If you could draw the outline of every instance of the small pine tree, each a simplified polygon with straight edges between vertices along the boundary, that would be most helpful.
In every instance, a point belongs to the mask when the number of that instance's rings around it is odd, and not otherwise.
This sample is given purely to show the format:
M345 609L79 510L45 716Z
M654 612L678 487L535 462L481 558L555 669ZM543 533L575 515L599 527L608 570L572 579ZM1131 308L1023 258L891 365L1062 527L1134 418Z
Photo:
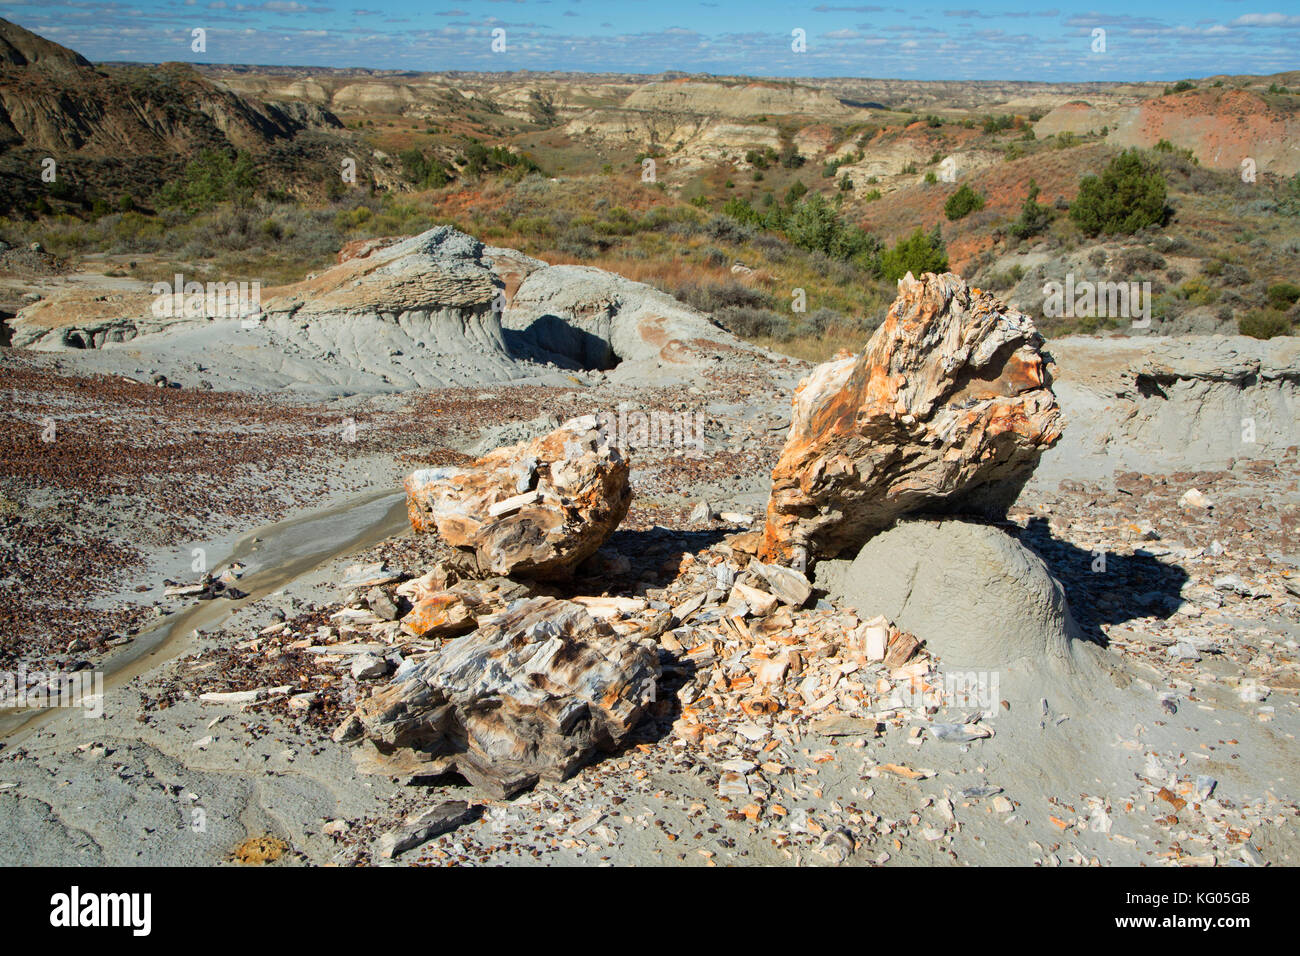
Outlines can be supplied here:
M1041 233L1047 228L1052 216L1050 208L1036 202L1040 190L1035 180L1030 179L1028 195L1022 204L1020 216L1009 228L1010 235L1018 239L1025 239Z
M984 208L985 202L984 198L967 184L962 184L948 199L945 203L944 210L946 217L951 221L959 220L972 212L978 211Z
M1081 181L1077 198L1070 206L1069 215L1087 235L1094 236L1100 233L1115 234L1131 234L1147 226L1163 223L1167 215L1166 201L1167 189L1165 181L1159 170L1145 160L1135 148L1115 157L1100 176L1086 176Z
M924 272L942 273L948 269L948 257L937 223L928 234L919 227L910 235L902 239L882 256L883 277L891 281L900 279L910 271L915 277Z

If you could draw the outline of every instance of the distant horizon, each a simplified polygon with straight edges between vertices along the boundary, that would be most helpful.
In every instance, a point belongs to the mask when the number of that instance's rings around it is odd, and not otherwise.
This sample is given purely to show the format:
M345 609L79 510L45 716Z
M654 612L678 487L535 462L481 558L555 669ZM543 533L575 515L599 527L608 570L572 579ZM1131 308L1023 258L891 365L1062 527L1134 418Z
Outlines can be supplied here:
M105 0L0 0L0 15L95 62L156 64L173 60L197 65L420 72L625 74L651 76L666 72L761 79L869 79L915 81L1077 83L1163 82L1224 75L1266 76L1300 68L1300 16L1246 0L1103 0L1084 9L1048 7L1018 0L988 0L979 8L955 8L955 0L909 7L842 0L794 9L785 4L741 3L731 0L632 0L614 5L593 0L465 0L426 7L417 0L391 0L372 6L335 8L329 0L140 0L133 4Z
M1126 78L1075 80L1038 80L1008 77L973 79L923 79L915 77L832 74L821 76L771 76L735 73L730 74L672 69L653 71L621 70L573 70L520 68L515 70L386 68L360 65L328 66L313 64L217 62L195 62L188 65L213 69L234 68L253 70L330 70L342 72L363 70L382 73L443 75L455 73L509 76L521 74L545 75L550 74L564 74L603 77L629 76L650 77L679 74L691 79L741 79L762 82L798 82L827 80L894 81L908 82L989 84L1010 83L1045 86L1096 83L1111 85L1172 83L1181 80L1202 81L1224 76L1263 78L1299 71L1300 67L1271 73L1182 75L1158 78ZM184 61L99 60L91 58L93 65L161 66L167 63L188 63Z

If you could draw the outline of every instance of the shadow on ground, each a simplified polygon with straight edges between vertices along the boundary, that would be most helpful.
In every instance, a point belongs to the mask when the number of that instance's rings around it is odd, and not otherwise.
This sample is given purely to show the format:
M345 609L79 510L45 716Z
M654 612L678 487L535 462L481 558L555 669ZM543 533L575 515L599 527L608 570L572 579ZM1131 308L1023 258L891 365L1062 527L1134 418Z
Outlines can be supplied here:
M1040 556L1053 574L1063 585L1071 611L1085 638L1103 646L1107 643L1102 627L1144 618L1169 619L1183 602L1180 590L1190 577L1182 567L1164 562L1139 550L1131 555L1086 550L1053 535L1046 519L1035 517L1017 535L1020 541Z

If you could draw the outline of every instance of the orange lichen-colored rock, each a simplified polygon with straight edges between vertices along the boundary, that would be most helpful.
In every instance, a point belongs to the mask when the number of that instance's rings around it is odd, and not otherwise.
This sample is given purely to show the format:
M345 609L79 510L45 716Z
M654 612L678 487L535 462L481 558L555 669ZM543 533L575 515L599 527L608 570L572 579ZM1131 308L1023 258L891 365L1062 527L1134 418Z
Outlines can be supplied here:
M899 282L899 296L861 354L837 359L817 367L795 390L789 438L774 471L760 558L771 563L796 564L853 550L902 515L917 512L1003 513L1033 471L1041 453L1060 438L1060 414L1039 349L1042 341L1030 318L985 292L970 289L957 274L926 274L915 280L910 274Z
M423 469L407 477L408 513L415 531L436 533L452 546L473 554L480 572L499 575L515 574L542 579L564 578L601 546L626 514L631 500L628 462L593 415L567 422L555 431L526 443L500 448L466 466Z
M462 593L446 591L431 594L420 600L401 620L403 631L416 637L437 637L472 629L475 624L474 609L478 602Z

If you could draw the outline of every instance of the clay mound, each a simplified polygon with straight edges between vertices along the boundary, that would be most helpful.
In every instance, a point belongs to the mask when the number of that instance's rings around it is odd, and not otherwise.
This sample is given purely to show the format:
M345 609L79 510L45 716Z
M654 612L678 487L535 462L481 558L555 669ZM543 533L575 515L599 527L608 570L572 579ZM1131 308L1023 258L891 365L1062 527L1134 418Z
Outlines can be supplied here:
M998 527L955 519L938 520L908 519L872 538L851 562L828 562L818 566L817 585L864 616L882 614L900 629L912 633L949 667L995 669L1024 659L1069 666L1080 632L1072 617L1062 587L1039 557Z

